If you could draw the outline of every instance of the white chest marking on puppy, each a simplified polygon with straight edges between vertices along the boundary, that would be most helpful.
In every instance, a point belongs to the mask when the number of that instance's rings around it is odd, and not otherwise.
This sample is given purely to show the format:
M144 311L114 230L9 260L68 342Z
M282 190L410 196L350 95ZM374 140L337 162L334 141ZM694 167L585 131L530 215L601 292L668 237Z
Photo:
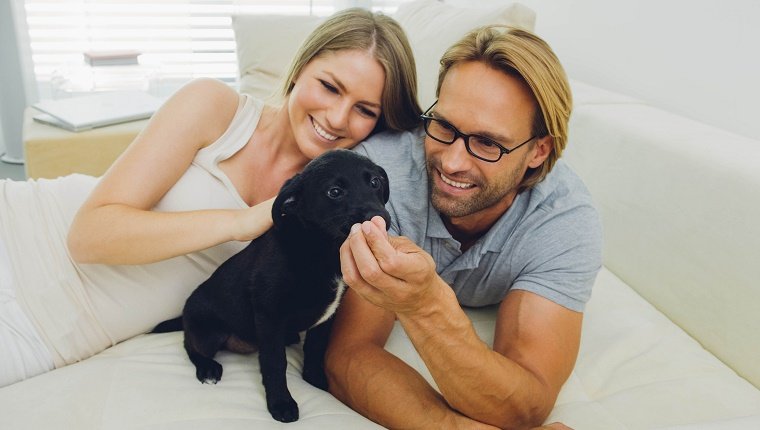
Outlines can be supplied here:
M336 277L335 282L335 288L336 294L333 302L329 304L325 310L325 312L312 327L312 328L317 326L329 319L333 315L340 303L341 298L345 291L346 285L343 281L342 277Z

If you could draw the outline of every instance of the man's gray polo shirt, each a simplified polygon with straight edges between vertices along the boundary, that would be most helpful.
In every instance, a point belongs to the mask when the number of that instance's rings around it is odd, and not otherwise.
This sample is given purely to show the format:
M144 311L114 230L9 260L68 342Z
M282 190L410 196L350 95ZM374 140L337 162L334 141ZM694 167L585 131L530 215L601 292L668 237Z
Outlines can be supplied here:
M598 215L585 185L562 160L558 161L550 174L533 189L519 194L509 209L482 238L463 254L460 250L460 245L447 230L439 214L433 207L428 196L428 179L425 167L423 140L425 132L419 129L414 132L382 133L374 136L354 149L367 156L386 170L390 184L390 200L387 206L392 219L389 233L409 237L433 257L439 274L454 290L460 303L465 306L484 306L500 303L511 289L530 291L575 311L582 311L590 296L593 283L601 265L601 227Z

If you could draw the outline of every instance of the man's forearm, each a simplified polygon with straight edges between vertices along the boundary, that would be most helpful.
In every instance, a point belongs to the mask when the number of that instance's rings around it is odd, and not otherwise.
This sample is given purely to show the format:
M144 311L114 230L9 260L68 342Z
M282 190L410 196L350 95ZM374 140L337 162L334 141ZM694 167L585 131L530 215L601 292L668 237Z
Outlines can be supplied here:
M396 429L495 429L493 427L474 421L451 409L437 391L431 387L419 373L398 358L378 346L365 346L332 352L326 357L330 391L333 395L363 415L387 428Z
M341 267L344 278L353 291L364 300L344 309L349 316L342 324L335 325L344 328L336 337L349 357L355 354L346 345L373 344L376 349L352 361L360 366L366 357L368 369L375 368L382 377L355 372L340 376L344 385L335 391L352 394L338 396L371 416L372 412L363 398L354 398L353 394L371 391L371 386L356 387L350 384L355 377L384 386L403 383L407 377L400 369L385 362L370 360L381 350L389 331L379 330L378 323L364 335L351 335L352 330L361 330L355 324L363 321L370 322L381 316L371 309L381 309L388 324L394 314L403 326L436 382L447 407L475 420L506 428L530 428L540 424L550 412L560 388L571 372L579 345L582 314L571 311L541 296L519 290L510 292L501 304L497 318L493 349L480 340L450 287L437 275L432 257L406 237L386 237L373 221L352 228L352 233L341 248ZM389 403L398 402L400 409L413 404L415 414L432 408L419 402L405 403L410 397L382 399ZM371 311L368 315L358 312L359 303L367 303L362 312ZM369 405L389 409L387 404ZM394 371L402 376L394 379Z
M425 363L448 404L469 417L503 428L522 428L540 424L551 409L554 399L547 399L548 390L534 375L513 361L493 350L479 338L470 321L458 303L452 290L445 283L439 290L437 299L424 309L424 314L407 315L399 314L398 318Z

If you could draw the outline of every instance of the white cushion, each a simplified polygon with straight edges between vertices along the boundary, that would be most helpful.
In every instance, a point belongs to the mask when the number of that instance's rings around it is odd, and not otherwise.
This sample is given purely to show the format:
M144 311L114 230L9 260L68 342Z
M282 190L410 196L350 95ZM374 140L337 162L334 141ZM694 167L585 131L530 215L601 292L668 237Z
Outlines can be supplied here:
M561 393L549 421L559 420L579 430L633 428L692 428L718 429L721 423L741 424L760 422L760 392L725 366L607 270L603 269L595 284L593 295L586 308L581 347L576 368ZM180 333L145 335L129 340L85 361L0 389L3 428L18 430L47 428L96 429L173 429L204 428L233 429L279 429L283 426L271 418L266 408L257 357L221 352L217 357L224 367L223 379L216 385L202 385L195 379L194 368L186 356ZM288 347L288 386L300 407L301 419L287 428L376 429L380 427L357 414L328 394L309 385L301 377L303 358L300 347ZM402 329L397 322L386 347L432 382L432 378ZM477 332L486 343L492 344L496 307L467 310Z
M258 355L242 355L221 351L216 358L223 366L223 377L217 385L202 384L195 378L195 370L182 345L182 334L178 332L138 336L89 359L0 389L1 421L3 429L30 430L55 428L84 430L129 429L175 429L180 430L205 428L222 429L282 429L282 424L273 419L267 410L258 362ZM287 426L296 429L334 429L345 430L382 428L353 411L326 392L313 387L302 379L303 354L300 348L290 346L287 350L287 384L300 409L300 421Z
M658 429L670 426L729 421L749 417L760 423L760 391L736 374L607 269L603 268L598 277L585 312L581 346L576 366L571 376L563 388L548 421L561 421L573 428L586 430L633 429Z
M260 99L266 99L273 95L278 94L283 84L283 79L298 49L302 43L324 18L315 16L283 15L234 15L232 19L232 26L235 38L239 72L239 91L252 95Z
M420 104L424 110L435 100L435 94L441 55L453 44L473 28L490 24L500 24L533 30L535 23L535 13L530 8L518 3L480 8L468 8L453 6L434 0L419 0L401 4L393 17L399 22L406 32L413 50L418 74L418 91Z
M451 6L434 0L419 0L402 4L393 16L405 31L412 47L418 71L419 100L424 110L434 100L440 58L445 50L468 31L478 26L489 24L503 24L532 30L535 22L535 13L527 7L517 3L495 7L474 9ZM235 36L240 77L239 91L261 98L266 98L279 91L282 85L282 79L301 44L324 18L308 16L235 15L232 19L232 25Z

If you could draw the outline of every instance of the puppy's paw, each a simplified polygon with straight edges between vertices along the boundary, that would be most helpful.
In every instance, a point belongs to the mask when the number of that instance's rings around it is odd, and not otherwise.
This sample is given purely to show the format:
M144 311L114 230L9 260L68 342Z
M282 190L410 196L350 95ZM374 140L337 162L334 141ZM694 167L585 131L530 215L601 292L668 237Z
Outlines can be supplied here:
M328 392L328 383L325 371L320 367L316 367L308 366L304 368L303 375L303 379L315 387L323 390Z
M268 409L271 415L275 420L286 423L297 421L299 417L299 411L297 403L292 398L280 401L275 401L268 403Z
M223 370L222 366L214 360L210 360L201 366L196 366L196 376L199 381L204 384L216 384L220 380L222 376Z

